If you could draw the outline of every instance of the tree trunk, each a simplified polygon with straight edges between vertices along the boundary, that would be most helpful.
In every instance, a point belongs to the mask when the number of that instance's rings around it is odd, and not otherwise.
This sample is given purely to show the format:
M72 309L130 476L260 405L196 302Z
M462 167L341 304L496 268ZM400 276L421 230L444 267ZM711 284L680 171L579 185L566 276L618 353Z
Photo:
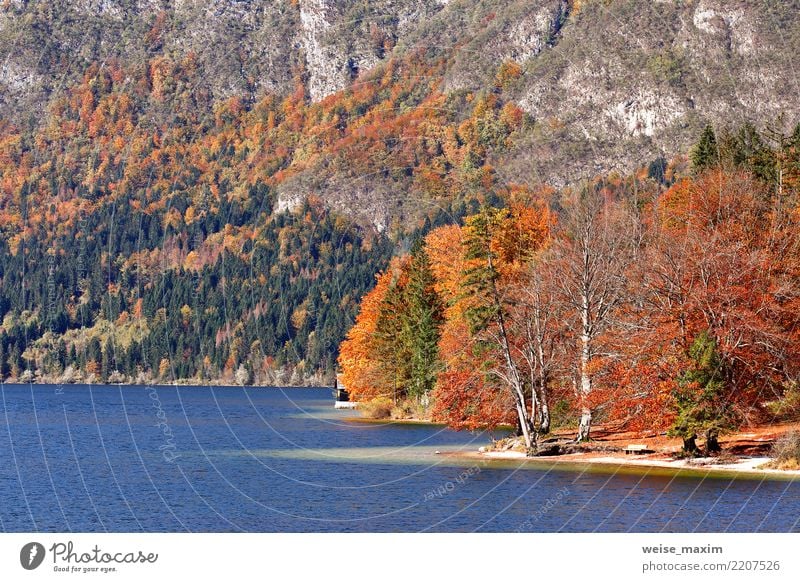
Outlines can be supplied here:
M524 401L522 403L517 399L516 404L517 414L518 412L519 428L523 437L527 451L528 456L531 456L536 450L535 434L532 430L526 413Z
M538 397L539 395L535 385L532 384L531 389L531 399L530 413L528 417L530 421L531 430L536 432L536 422L540 417L541 405Z
M592 389L592 381L589 369L591 357L590 335L585 330L581 337L580 378L580 392L579 396L581 404L581 418L576 441L581 442L590 440L590 433L592 417L592 412L588 405L588 398ZM584 318L584 329L588 328L588 311Z
M542 399L540 403L539 415L540 419L539 432L542 434L546 434L550 432L550 415L549 408L547 404L546 400Z
M545 370L544 359L540 346L539 351L539 371L538 378L533 381L532 392L536 393L536 398L538 402L538 406L539 434L547 434L550 430L550 415L548 403L548 374Z
M715 429L708 429L705 434L706 439L705 450L706 455L709 456L712 454L717 453L721 451L721 447L718 441L718 431Z
M549 374L547 360L544 349L544 333L542 329L542 324L537 310L535 318L536 333L533 335L535 343L535 352L532 353L532 358L536 363L535 367L537 371L532 376L532 392L535 392L539 405L538 413L539 429L539 434L547 434L550 430L550 415L548 403L548 396Z
M696 442L697 434L693 434L683 438L683 450L685 454L692 456L696 456L699 452Z
M588 408L583 408L582 411L576 442L588 442L590 438L590 433L592 417L592 411Z

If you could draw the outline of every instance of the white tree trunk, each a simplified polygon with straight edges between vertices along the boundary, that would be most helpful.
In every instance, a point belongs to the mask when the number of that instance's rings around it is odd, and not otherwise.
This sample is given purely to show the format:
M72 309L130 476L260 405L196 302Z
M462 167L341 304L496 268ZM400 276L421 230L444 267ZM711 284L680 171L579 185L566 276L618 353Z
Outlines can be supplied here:
M526 445L526 449L530 452L535 450L535 446L534 442L527 417L527 414L524 403L520 404L519 400L517 399L516 407L523 437Z
M550 429L550 416L549 407L547 403L546 394L540 398L540 406L539 410L540 424L539 429L542 434L549 433Z
M592 380L590 368L591 359L592 355L590 319L588 300L584 297L582 313L582 322L583 330L581 336L580 371L580 389L579 397L581 405L581 417L576 440L579 442L589 441L592 417L592 412L588 404L588 399L592 389Z

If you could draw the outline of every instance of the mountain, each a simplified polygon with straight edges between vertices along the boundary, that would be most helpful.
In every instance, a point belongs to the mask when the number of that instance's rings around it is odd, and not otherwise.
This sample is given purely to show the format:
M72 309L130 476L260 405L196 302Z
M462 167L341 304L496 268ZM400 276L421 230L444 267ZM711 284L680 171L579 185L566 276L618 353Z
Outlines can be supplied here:
M785 131L798 121L797 80L792 59L800 47L800 2L769 0L632 1L627 0L451 1L214 0L5 0L0 7L0 250L1 374L19 377L26 369L54 377L69 368L107 380L114 370L130 378L235 377L262 382L318 382L332 373L335 351L355 315L357 303L395 249L438 222L456 219L480 201L502 196L515 184L565 186L604 172L628 173L655 160L685 153L708 122L721 130L748 122Z
M313 0L259 2L244 0L95 0L42 2L13 0L4 2L0 19L0 49L6 57L0 74L0 95L5 110L20 119L39 109L61 91L77 82L89 65L114 60L141 67L158 54L179 60L194 53L209 94L216 100L243 95L252 100L269 93L286 96L300 77L314 102L343 89L378 64L421 47L448 60L442 75L442 91L478 91L491 83L500 63L510 60L523 67L523 76L514 88L514 101L537 122L524 145L537 151L536 179L570 181L576 168L591 174L641 165L645 153L653 157L682 151L707 121L723 126L749 120L759 124L797 116L797 77L792 61L800 45L800 1L659 0L645 3L628 0L451 1L381 0L376 2ZM552 147L567 141L570 147Z

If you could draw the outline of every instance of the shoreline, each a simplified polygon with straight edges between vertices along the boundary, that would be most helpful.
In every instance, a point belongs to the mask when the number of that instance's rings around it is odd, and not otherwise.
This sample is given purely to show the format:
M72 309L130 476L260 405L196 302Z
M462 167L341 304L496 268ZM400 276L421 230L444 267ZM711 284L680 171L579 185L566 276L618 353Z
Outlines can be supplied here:
M550 456L528 457L521 451L467 451L442 453L443 456L465 460L480 461L493 464L539 465L544 468L584 469L621 470L639 473L644 469L667 475L708 476L712 474L720 476L790 480L800 480L800 470L788 470L765 468L760 467L773 459L764 456L750 457L739 457L736 461L728 463L716 463L713 458L673 459L661 453L640 456L633 458L629 455L621 455L605 452L584 452Z
M430 420L414 418L394 419L378 419L361 416L355 417L355 416L344 419L348 422L363 424L388 425L428 426L439 427L446 427L446 424L441 422L437 422Z
M416 418L390 419L378 419L361 416L355 416L343 419L348 422L363 424L386 425L421 426L426 426L442 428L451 430L445 422ZM507 425L499 425L492 431L499 433L513 433L514 427Z
M139 387L143 386L166 387L195 387L200 388L204 387L225 388L294 389L332 389L332 385L315 385L313 384L299 385L250 384L244 385L225 383L221 381L193 382L159 383L160 382L144 383L98 383L100 382L91 383L69 382L71 383L47 382L35 382L5 381L0 383L0 386L54 386L62 388L71 387Z

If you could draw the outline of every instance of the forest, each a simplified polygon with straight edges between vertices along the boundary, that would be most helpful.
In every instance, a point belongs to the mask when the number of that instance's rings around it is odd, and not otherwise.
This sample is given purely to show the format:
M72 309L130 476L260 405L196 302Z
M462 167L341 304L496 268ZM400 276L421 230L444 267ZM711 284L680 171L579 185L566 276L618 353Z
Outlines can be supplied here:
M352 324L360 297L374 285L374 273L385 268L395 249L441 222L465 214L480 200L489 199L497 177L489 161L492 154L503 150L524 121L521 111L504 97L504 88L522 72L514 63L500 63L495 84L480 93L443 94L437 74L446 60L419 51L385 61L351 87L316 103L308 99L300 71L290 95L214 100L206 90L203 71L193 54L178 60L157 53L144 63L99 62L88 66L80 82L56 96L35 125L0 120L0 378L22 381L81 382L219 381L239 384L294 385L332 382L339 344ZM360 214L359 202L343 207L316 195L308 176L321 181L368 175L374 185L404 193L394 206Z
M530 455L536 453L542 437L557 427L572 427L577 442L590 440L592 426L599 422L621 429L660 431L681 439L686 454L718 451L720 434L757 423L799 419L800 408L800 125L788 135L772 127L761 131L745 123L730 132L707 127L688 156L657 160L630 176L610 175L562 189L509 186L499 193L502 204L485 206L462 221L436 228L414 243L409 253L394 258L362 300L357 320L341 347L339 362L348 391L372 416L425 416L460 429L515 427Z

